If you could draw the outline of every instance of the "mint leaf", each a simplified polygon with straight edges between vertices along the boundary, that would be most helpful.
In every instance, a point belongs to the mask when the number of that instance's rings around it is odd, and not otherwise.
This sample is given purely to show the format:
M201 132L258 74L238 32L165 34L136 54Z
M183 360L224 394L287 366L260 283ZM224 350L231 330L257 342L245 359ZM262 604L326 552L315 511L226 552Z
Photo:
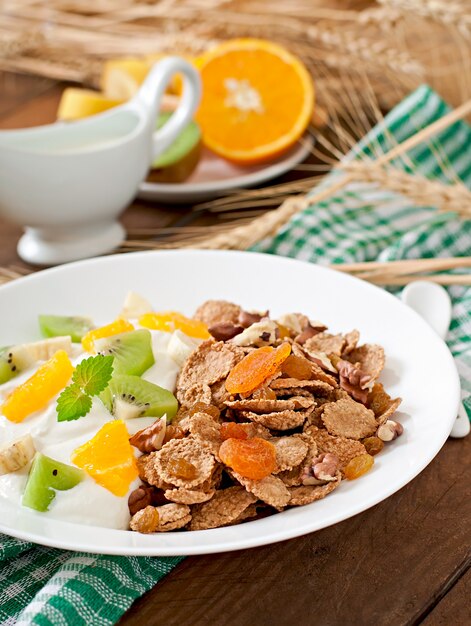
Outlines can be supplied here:
M97 395L103 391L107 386L111 378L113 370L113 366L114 356L97 355L86 359L77 365L72 377L73 382L82 389L84 393L93 396Z
M90 410L92 406L92 398L82 391L79 385L75 383L70 385L62 391L57 402L57 418L59 422L76 420L86 415Z

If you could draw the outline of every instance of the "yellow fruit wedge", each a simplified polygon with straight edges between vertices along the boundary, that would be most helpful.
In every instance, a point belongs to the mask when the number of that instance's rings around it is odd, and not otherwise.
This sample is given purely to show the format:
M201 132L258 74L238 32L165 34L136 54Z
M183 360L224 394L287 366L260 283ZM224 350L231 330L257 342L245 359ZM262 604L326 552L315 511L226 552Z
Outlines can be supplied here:
M134 330L134 326L126 320L121 318L119 318L110 324L89 331L82 339L82 346L84 350L90 353L95 353L95 348L94 344L96 340L109 337Z
M110 109L123 103L123 99L113 99L105 97L102 93L90 90L75 88L68 88L64 90L61 98L57 114L57 118L61 120L68 121L80 119L100 113Z
M0 410L6 418L13 422L19 423L33 413L44 408L54 396L64 389L69 382L73 372L73 367L66 352L61 349L50 359L43 364L29 379L19 386L9 395Z
M114 420L105 424L94 437L73 452L71 459L73 463L85 471L100 485L119 497L124 497L127 493L131 484L138 476L137 466L132 447L129 441L129 435L123 420Z
M104 65L101 80L101 86L103 92L107 98L127 100L133 97L146 77L150 69L151 65L146 59L129 57L109 60Z

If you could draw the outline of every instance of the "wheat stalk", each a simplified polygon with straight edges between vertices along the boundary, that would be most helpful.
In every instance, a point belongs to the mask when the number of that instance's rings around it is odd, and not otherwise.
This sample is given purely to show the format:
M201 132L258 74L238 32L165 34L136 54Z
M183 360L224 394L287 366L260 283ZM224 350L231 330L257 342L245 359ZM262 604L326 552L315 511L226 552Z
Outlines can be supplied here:
M471 192L464 185L459 183L448 185L435 180L430 180L417 174L412 175L393 167L382 167L369 160L359 162L340 164L339 168L352 174L355 181L374 184L380 187L408 197L420 206L429 206L434 207L443 212L454 212L464 218L471 219Z
M422 17L429 18L440 22L447 27L451 26L455 28L465 37L471 38L471 13L469 1L449 0L378 0L378 2L386 7L401 11L406 13L408 12Z

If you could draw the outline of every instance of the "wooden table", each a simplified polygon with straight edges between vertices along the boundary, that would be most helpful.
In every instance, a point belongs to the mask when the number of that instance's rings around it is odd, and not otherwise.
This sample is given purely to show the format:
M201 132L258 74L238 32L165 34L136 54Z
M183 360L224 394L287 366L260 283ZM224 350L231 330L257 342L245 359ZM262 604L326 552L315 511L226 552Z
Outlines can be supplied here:
M417 478L399 492L366 512L337 525L307 536L258 549L186 559L152 590L134 604L121 621L122 626L159 624L191 625L195 624L240 625L393 626L423 624L427 626L458 626L471 624L471 549L471 437L464 440L449 440L435 459ZM53 120L61 88L46 80L0 74L0 129L42 124ZM126 226L167 226L183 215L136 201L127 211L123 220ZM0 266L17 263L16 242L20 232L16 227L0 222Z

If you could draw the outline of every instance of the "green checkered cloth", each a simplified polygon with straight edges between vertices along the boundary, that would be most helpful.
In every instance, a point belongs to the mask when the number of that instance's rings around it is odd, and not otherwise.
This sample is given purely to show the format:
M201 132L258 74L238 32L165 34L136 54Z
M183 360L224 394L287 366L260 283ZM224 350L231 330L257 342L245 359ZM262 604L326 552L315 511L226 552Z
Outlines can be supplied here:
M366 184L351 184L331 198L309 207L292 218L275 237L260 242L254 249L263 252L293 257L312 262L327 263L426 257L471 255L471 222L460 221L450 214L438 214L434 208L413 206L403 197ZM115 623L135 599L152 587L182 559L176 558L128 558L75 553L37 546L0 535L0 626L17 624L62 625L109 625ZM449 107L425 85L409 96L387 116L385 124L374 129L348 158L354 158L361 151L369 153L381 146L382 151L392 147L391 138L401 141L445 114ZM454 170L467 185L471 187L471 128L463 122L458 122L431 141L428 146L413 149L406 167L430 178L441 178L443 169ZM453 320L448 339L461 375L465 405L470 411L471 373L471 290L454 286L450 291L453 301Z

